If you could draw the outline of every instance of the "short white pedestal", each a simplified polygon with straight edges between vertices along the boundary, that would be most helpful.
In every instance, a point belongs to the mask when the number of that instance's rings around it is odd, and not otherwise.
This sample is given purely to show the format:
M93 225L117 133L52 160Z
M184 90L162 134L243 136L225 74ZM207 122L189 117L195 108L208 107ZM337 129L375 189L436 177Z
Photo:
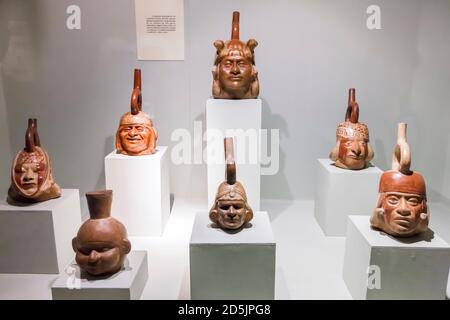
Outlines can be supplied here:
M80 270L79 266L74 262L59 276L52 286L52 294L53 300L136 300L140 298L148 278L147 251L131 251L125 260L124 269L115 274L109 276L99 277L91 276Z
M81 217L79 193L78 189L62 189L62 194L60 198L34 204L9 205L5 200L0 201L0 273L52 274L58 274L73 259L74 253L71 245L72 239L76 234L81 224Z
M214 202L218 186L225 178L224 143L224 137L234 137L234 145L237 175L237 179L243 184L246 190L248 201L254 211L260 210L260 149L261 112L262 108L260 99L231 100L223 99L208 99L206 105L207 166L208 186L208 205L212 206Z
M113 189L112 216L120 221L126 226L129 236L161 236L163 232L170 213L170 197L169 156L166 146L158 146L155 154L140 156L130 156L119 154L114 151L105 157L106 189Z
M190 241L190 277L191 299L274 299L275 271L275 260L276 246L267 212L256 212L249 228L245 228L236 233L226 232L219 228L212 228L207 211L196 214L193 230Z
M350 215L367 215L375 208L378 195L378 186L380 177L383 171L376 167L371 167L361 170L347 170L335 166L333 161L329 159L317 159L317 165L315 197L315 207L314 211L316 219L321 227L326 236L345 236L346 232L347 217Z
M445 299L450 262L450 246L436 234L430 230L426 233L412 238L406 239L395 238L370 227L369 217L355 216L350 216L348 220L348 228L346 242L343 275L346 285L354 299Z

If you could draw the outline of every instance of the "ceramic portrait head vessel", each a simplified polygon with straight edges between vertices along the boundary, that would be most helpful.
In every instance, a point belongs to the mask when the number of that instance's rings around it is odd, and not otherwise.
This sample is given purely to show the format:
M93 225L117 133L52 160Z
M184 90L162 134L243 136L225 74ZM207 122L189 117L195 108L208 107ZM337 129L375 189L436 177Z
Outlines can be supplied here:
M104 190L86 193L86 197L90 214L90 218L82 224L76 236L72 241L72 247L76 254L75 260L81 269L92 275L103 275L114 274L122 269L126 255L131 251L131 244L127 238L127 231L123 224L111 216L112 190Z
M153 126L152 121L149 115L142 111L141 76L141 69L135 69L134 74L134 87L131 96L131 110L123 115L120 120L119 127L116 134L116 146L117 152L123 154L131 156L135 156L153 154L156 150L157 131Z
M348 105L345 117L345 121L339 124L336 133L336 145L330 154L330 159L335 162L336 166L344 169L359 170L367 168L374 156L374 152L369 143L369 132L368 127L364 123L358 122L359 118L359 106L355 98L355 89L351 88L349 91Z
M28 203L42 202L51 199L61 197L61 188L54 182L52 174L52 168L49 156L45 150L41 146L37 128L37 119L28 119L28 126L25 137L25 148L17 154L13 162L11 170L11 185L8 191L8 202L11 203L17 202Z
M225 138L224 142L225 146L226 174L226 180L219 185L218 190L216 194L214 203L209 213L210 220L221 228L227 230L235 230L240 228L253 219L253 212L247 201L247 196L244 187L240 182L236 180L236 167L234 158L233 143L233 138Z
M214 44L216 51L214 66L212 71L213 75L213 79L212 94L215 99L253 99L258 97L259 93L259 88L258 73L255 66L254 48L258 45L256 39L251 39L246 42L240 41L239 28L239 12L233 12L231 40L226 41L220 40L216 40Z
M379 188L379 194L376 208L373 212L370 221L372 226L383 231L388 234L398 237L409 237L424 232L428 229L429 219L429 213L427 204L426 187L424 179L422 175L414 171L410 170L411 160L411 155L410 148L406 140L406 131L407 125L401 122L398 126L398 137L392 161L392 169L383 173L380 179Z

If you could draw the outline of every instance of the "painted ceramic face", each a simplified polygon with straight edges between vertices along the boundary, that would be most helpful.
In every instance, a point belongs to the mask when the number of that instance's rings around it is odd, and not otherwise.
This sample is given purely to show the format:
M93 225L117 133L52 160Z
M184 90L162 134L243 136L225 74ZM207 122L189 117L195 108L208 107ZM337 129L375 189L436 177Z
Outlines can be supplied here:
M347 168L356 169L362 169L366 167L366 163L368 154L368 143L365 139L361 138L341 138L339 142L339 149L338 158L336 161L338 166L343 166Z
M17 154L13 162L11 170L11 185L8 191L8 202L12 204L16 202L32 203L44 201L61 196L61 189L53 180L50 160L48 155L40 145L40 140L37 131L37 119L29 119L28 127L26 133L25 148Z
M218 71L218 79L221 89L225 92L227 92L230 97L235 97L244 96L250 89L251 84L254 80L252 63L238 50L233 50L220 62L217 69Z
M247 210L245 201L243 199L229 200L225 199L224 201L219 199L217 205L218 221L217 221L219 225L227 229L237 229L244 225L246 217Z
M128 154L140 154L146 151L150 144L151 134L151 130L141 123L142 124L126 124L121 126L120 131L120 137L121 143L124 148Z
M237 181L232 185L229 185L225 180L219 187L214 206L210 211L210 220L223 229L228 229L233 230L241 228L243 226L253 218L253 212L247 203L245 191L241 183Z
M388 233L403 236L408 236L416 232L417 229L421 227L422 220L427 217L427 207L425 199L421 195L390 192L382 195L381 207L384 212L384 217Z
M415 172L402 173L402 172L393 170L383 173L380 179L379 196L376 208L373 213L371 219L371 225L391 235L399 237L408 237L426 231L428 227L429 219L429 214L426 199L426 188L424 179L419 173Z
M142 111L142 100L141 87L142 89L141 73L141 69L134 69L134 87L131 94L130 112L125 113L120 120L119 127L116 133L116 146L117 152L123 154L131 156L135 156L153 154L156 150L157 131L153 126L152 120L146 113Z
M125 229L121 223L112 218L97 220L88 220L80 229L77 236L73 241L73 246L76 253L76 261L83 270L93 275L111 274L120 270L123 264L125 258L131 249L131 246L126 238L126 233Z
M213 84L212 93L214 98L219 99L253 99L258 97L259 91L259 83L255 66L254 49L258 44L256 40L250 39L245 43L239 40L239 12L234 12L233 15L231 40L227 41L218 40L213 43L216 48L216 55L213 70Z
M330 153L330 159L334 161L336 166L344 169L359 170L367 168L374 156L373 150L369 144L369 131L367 125L358 121L359 117L359 106L355 99L356 91L354 88L350 88L348 96L348 104L345 117L345 121L339 124L336 133L336 145Z
M33 153L27 153L23 152L18 156L13 169L13 180L18 190L25 196L31 197L37 193L44 183L47 178L48 172L48 166L45 155L42 151L37 148Z
M122 117L116 138L116 148L120 153L133 156L151 154L155 152L157 135L155 130L149 117L141 111L136 115L128 113Z

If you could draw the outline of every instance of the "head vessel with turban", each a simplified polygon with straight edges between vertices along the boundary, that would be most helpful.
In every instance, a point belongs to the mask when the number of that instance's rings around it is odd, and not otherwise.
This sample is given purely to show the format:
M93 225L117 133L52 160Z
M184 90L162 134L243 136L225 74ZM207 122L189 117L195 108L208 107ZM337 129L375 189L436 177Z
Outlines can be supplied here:
M131 97L131 111L126 113L121 117L119 127L116 134L116 148L118 153L134 156L153 154L156 150L157 131L153 126L150 116L142 111L141 77L141 69L135 69L134 74L134 88Z
M410 170L411 158L410 148L406 140L406 124L401 122L398 126L398 135L397 144L395 148L392 163L392 169L383 173L380 179L377 205L372 214L370 221L372 226L396 237L409 237L423 232L428 229L429 217L427 202L425 181L422 175L416 172Z
M359 106L355 99L355 89L351 88L349 91L348 105L344 122L340 123L336 132L336 145L330 153L330 159L335 162L336 166L341 168L355 170L359 170L367 168L374 156L374 152L369 143L369 131L367 126L363 123L358 122L359 118Z

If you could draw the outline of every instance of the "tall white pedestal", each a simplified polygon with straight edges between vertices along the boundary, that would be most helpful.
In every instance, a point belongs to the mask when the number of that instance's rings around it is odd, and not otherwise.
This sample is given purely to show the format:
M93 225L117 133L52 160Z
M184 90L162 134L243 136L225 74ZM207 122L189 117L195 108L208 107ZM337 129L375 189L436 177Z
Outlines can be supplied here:
M380 176L384 172L376 167L371 167L361 170L347 170L335 166L333 161L329 159L317 159L316 168L315 205L314 213L317 220L323 231L326 236L345 236L346 232L347 217L350 215L368 215L376 205L378 194L378 188Z
M348 220L348 228L346 241L343 276L346 285L354 299L446 299L446 289L450 263L450 246L436 234L430 230L422 235L403 239L393 237L370 227L369 217L357 216L350 216Z
M158 146L155 154L140 156L130 156L119 154L114 151L105 157L106 189L113 189L112 216L120 221L126 226L129 236L161 236L163 232L170 213L170 198L169 155L165 146Z
M78 189L62 189L62 194L60 198L34 204L10 205L4 200L0 201L0 273L48 274L59 274L75 255L72 248L72 239L76 234L81 224L81 217L79 193Z
M207 211L196 214L193 230L190 241L190 277L191 299L274 299L275 271L275 260L276 246L267 212L256 212L249 228L245 228L237 232L226 232L219 228L212 228Z
M147 251L131 251L126 258L123 269L117 273L112 275L100 277L91 276L80 270L79 266L74 262L63 271L51 287L53 300L136 300L140 298L148 278Z
M214 202L218 186L225 178L224 143L224 136L234 137L234 145L237 175L237 180L241 182L245 187L249 203L254 211L260 210L260 149L261 112L262 108L260 99L231 100L223 99L208 99L206 105L207 168L208 184L208 205L212 206Z

